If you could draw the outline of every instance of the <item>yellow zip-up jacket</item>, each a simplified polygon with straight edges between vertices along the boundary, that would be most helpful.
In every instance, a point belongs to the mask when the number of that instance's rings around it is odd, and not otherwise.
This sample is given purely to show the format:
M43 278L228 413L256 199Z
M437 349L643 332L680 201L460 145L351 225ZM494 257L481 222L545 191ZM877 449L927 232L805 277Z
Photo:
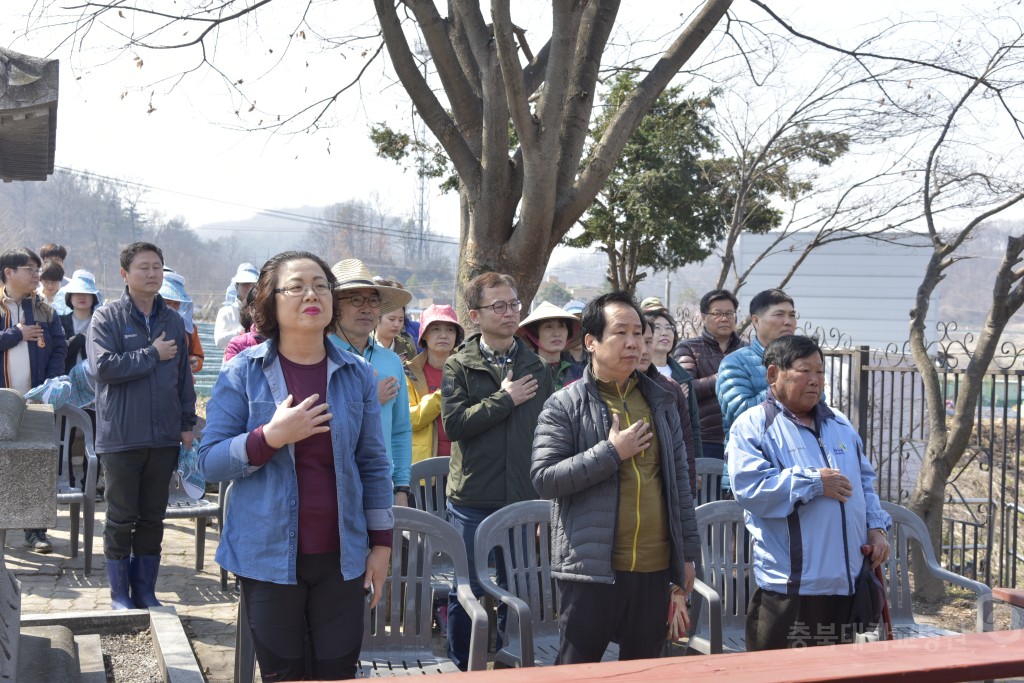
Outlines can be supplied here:
M415 463L436 455L438 440L436 421L441 412L441 398L440 391L431 392L428 387L423 369L428 355L424 352L404 364L407 383L412 431L412 462Z
M670 552L668 518L664 495L658 437L656 433L644 451L623 463L619 470L619 500L612 559L613 568L618 571L651 572L667 569L670 564ZM599 393L612 415L618 415L620 430L640 421L652 422L651 410L646 400L638 389L636 377L631 377L624 392L613 382L597 381Z

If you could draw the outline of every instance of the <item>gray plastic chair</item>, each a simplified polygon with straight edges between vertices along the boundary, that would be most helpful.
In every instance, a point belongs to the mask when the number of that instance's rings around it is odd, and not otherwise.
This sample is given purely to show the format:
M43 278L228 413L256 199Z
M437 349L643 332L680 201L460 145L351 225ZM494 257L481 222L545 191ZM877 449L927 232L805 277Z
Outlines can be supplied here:
M894 639L942 636L959 634L932 625L917 623L913 616L909 575L920 570L935 577L973 592L976 597L976 631L993 631L993 600L991 590L988 586L946 570L938 563L924 522L909 509L889 502L882 502L882 507L893 518L893 526L889 533L891 549L890 559L883 567L893 628ZM920 546L925 560L925 567L911 567L910 541Z
M410 480L415 507L445 520L445 516L447 500L446 489L449 471L450 457L433 457L412 464ZM432 564L431 577L435 602L442 600L446 602L453 583L454 567L450 559L445 555L437 553Z
M390 573L384 584L380 601L375 609L365 611L364 634L357 677L387 677L459 672L450 659L434 655L431 632L432 590L428 574L410 573L409 567L428 566L437 551L452 557L455 569L458 599L471 618L471 634L468 670L486 670L487 613L470 591L468 559L462 539L452 526L430 514L413 508L396 507ZM236 682L252 683L254 674L255 653L244 610L244 599L240 599L236 636Z
M446 489L449 473L450 457L432 457L414 463L411 468L410 482L416 508L430 513L443 519L445 514L447 500Z
M190 499L183 489L179 473L175 470L169 485L169 496L165 519L195 519L195 542L196 558L195 567L196 571L203 571L204 561L206 530L206 519L214 516L222 525L223 517L222 500L223 496L219 495L216 503L203 498L196 500Z
M752 554L749 547L743 548L750 537L745 532L743 510L735 500L719 500L696 507L696 519L702 547L703 580L695 580L695 592L708 603L706 610L702 608L688 643L688 648L704 654L745 651L745 625L750 595L755 588L751 562Z
M695 505L700 505L722 499L721 481L723 477L724 460L716 458L696 458L696 475L698 479L698 489L695 494Z
M79 520L80 512L83 521L84 571L85 575L90 575L92 566L95 514L96 481L98 466L98 460L94 450L94 438L92 424L88 415L78 407L68 404L55 412L57 435L59 450L62 454L62 475L57 478L57 504L70 506L70 527L71 557L77 557L80 524ZM85 450L85 490L70 485L67 475L71 471L71 446L73 430L78 430L82 433Z
M551 506L550 501L534 500L512 504L488 516L478 527L475 537L475 558L477 579L484 591L506 605L509 609L503 648L495 654L495 663L513 667L553 665L559 649L559 637L557 617L556 588L551 575L550 534ZM508 582L508 591L497 585L495 574L489 569L488 558L494 549L501 549L496 561L503 562ZM603 661L618 660L618 646L612 643L606 652Z
M745 651L744 629L750 596L756 587L750 562L743 561L743 557L752 558L752 551L740 555L744 533L742 508L734 500L710 503L697 508L697 520L702 543L705 580L695 582L696 592L709 601L710 625L702 617L689 646L701 653ZM936 560L924 522L908 509L888 502L882 502L882 506L893 518L890 543L892 548L890 559L882 566L895 639L957 635L953 632L930 625L917 623L912 612L910 572L920 570L975 593L977 606L976 627L979 632L993 630L992 593L987 586L943 569ZM911 567L910 542L920 545L925 561L924 567ZM884 631L880 629L858 636L858 641L878 640Z

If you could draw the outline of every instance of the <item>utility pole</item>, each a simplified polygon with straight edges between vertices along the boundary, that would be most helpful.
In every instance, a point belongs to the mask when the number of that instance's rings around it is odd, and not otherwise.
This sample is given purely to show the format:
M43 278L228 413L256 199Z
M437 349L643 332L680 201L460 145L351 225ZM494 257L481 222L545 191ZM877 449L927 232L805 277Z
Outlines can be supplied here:
M417 162L417 187L416 218L418 231L417 246L417 265L422 267L424 256L424 242L427 220L426 214L428 202L427 198L428 182L426 170L427 163L426 152L422 143L426 136L425 124L422 119L416 116L415 110L413 110L414 126L414 135L418 143ZM427 81L429 52L421 40L417 40L417 55L421 57L424 81Z

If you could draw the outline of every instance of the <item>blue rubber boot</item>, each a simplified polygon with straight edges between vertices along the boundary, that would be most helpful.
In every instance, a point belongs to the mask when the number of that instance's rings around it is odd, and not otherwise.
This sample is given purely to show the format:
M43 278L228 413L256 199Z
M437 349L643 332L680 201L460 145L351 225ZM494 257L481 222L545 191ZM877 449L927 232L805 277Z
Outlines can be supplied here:
M112 610L121 610L134 609L135 605L129 595L129 582L130 561L128 557L120 560L106 559L106 569L110 590Z
M141 609L162 606L155 596L155 585L159 569L160 555L154 555L136 556L131 556L130 571L131 595L135 606Z

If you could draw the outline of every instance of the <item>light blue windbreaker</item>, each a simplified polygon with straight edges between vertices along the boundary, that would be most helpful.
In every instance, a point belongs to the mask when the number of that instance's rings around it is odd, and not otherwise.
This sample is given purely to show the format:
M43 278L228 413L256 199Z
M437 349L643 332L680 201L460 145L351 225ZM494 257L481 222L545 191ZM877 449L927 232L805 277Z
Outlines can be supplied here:
M223 366L207 406L207 422L199 450L200 467L208 481L234 480L216 560L221 567L238 575L278 584L295 584L298 547L298 492L294 445L286 445L262 466L251 466L248 461L246 442L249 432L269 422L288 392L274 340L244 350ZM347 581L363 575L368 549L368 530L384 530L393 528L391 465L384 448L377 388L371 367L327 342L327 398L332 415L330 426L338 494L341 573Z
M754 575L759 588L785 594L816 595L852 595L855 579L864 561L859 547L867 542L868 529L891 527L891 517L882 509L874 487L875 473L863 451L861 439L848 419L822 402L815 407L814 415L820 440L776 400L769 389L767 400L739 416L733 425L726 450L734 497L744 509L745 523L754 540ZM845 504L824 495L819 468L838 468L853 484L853 494Z
M335 334L329 334L328 339L341 349L363 359L373 367L375 378L377 382L389 376L397 378L398 394L382 406L380 413L385 445L389 457L393 463L392 480L394 486L410 486L412 455L412 429L408 398L408 390L402 361L394 352L381 346L371 337L362 354L344 339Z

